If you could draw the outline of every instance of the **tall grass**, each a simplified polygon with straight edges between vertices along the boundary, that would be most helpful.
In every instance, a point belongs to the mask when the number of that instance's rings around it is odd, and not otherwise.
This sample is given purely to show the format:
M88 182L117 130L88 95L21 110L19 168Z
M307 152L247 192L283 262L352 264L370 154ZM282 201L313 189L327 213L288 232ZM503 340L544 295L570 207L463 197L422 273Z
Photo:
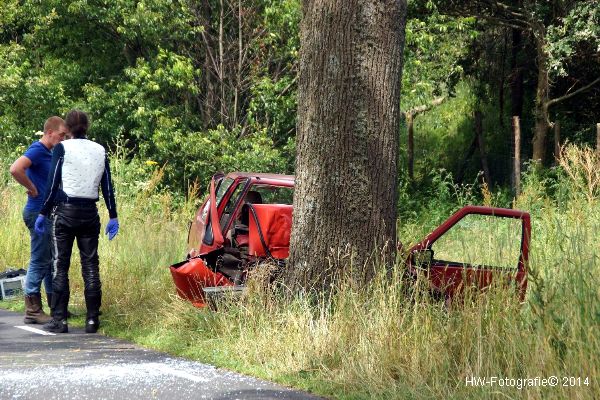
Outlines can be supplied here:
M534 171L527 175L523 193L516 201L515 207L531 211L533 225L528 298L520 305L511 290L498 286L485 294L475 293L450 308L428 296L424 280L409 285L400 280L403 265L397 265L392 274L379 274L367 288L359 288L350 281L340 280L329 298L305 295L283 296L264 287L259 278L250 281L248 293L238 302L223 304L217 312L195 309L177 298L166 266L183 258L185 237L185 219L192 215L193 200L175 205L170 195L155 188L161 172L143 166L117 165L119 179L140 180L138 189L118 193L122 230L114 241L101 240L100 251L104 298L102 323L106 332L128 337L146 345L303 388L334 398L420 399L425 398L599 398L600 340L600 245L597 239L600 226L600 207L597 189L585 172L590 150L567 148L558 169L549 176L540 176ZM0 189L1 236L0 241L0 266L23 263L28 243L18 243L25 233L18 213L24 197L15 185L6 185ZM465 381L472 376L518 379L559 377L558 387L468 386ZM423 229L417 222L427 217L421 216L413 221L403 221L399 236L409 242L419 239ZM82 288L76 260L71 270L75 303L81 301ZM562 386L562 377L581 377L580 386ZM141 168L133 178L128 168Z

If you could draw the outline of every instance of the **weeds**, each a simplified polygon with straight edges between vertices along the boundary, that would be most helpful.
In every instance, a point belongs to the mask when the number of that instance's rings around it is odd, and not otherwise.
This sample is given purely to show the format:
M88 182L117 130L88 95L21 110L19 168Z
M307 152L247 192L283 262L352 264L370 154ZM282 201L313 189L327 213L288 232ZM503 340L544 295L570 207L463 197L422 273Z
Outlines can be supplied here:
M197 309L176 297L167 266L182 259L185 251L185 222L193 213L196 189L191 190L187 204L174 204L172 197L156 185L161 170L144 164L123 164L116 178L145 180L131 186L148 190L123 190L117 193L122 230L114 241L101 239L100 252L104 299L103 329L108 333L132 339L138 343L305 389L333 398L355 399L440 398L599 398L600 340L597 334L600 327L600 245L597 240L600 224L596 187L581 183L588 172L587 155L573 150L563 153L560 172L551 177L526 176L522 196L515 201L517 207L532 211L532 241L528 295L525 304L519 304L513 291L500 285L483 294L475 292L450 308L430 297L426 283L421 278L409 286L402 279L403 266L400 262L390 271L381 271L366 288L340 276L329 296L283 295L265 283L265 277L254 276L240 302L231 302L215 311ZM19 215L25 194L11 184L0 187L0 266L25 266L27 251L26 232ZM469 377L529 378L559 376L558 387L474 387L466 384ZM79 261L73 256L71 274L74 308L83 308ZM417 239L425 228L410 219L400 226L399 238ZM589 378L587 385L563 386L562 377ZM561 203L547 196L549 186L561 185ZM484 189L486 203L495 204L494 194ZM443 204L448 210L457 205Z

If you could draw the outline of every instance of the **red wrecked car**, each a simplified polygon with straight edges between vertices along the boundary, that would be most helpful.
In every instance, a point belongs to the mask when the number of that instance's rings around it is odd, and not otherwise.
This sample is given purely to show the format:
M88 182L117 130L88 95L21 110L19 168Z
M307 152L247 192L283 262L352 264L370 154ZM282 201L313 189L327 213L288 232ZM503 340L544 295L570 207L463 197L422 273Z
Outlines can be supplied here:
M292 209L294 176L288 175L234 172L227 175L217 174L211 178L209 196L198 210L189 228L187 259L169 267L179 295L199 307L206 305L208 292L226 289L239 290L245 283L248 272L261 261L268 260L283 268L289 253L289 244L292 222ZM531 227L529 214L519 210L474 206L467 206L458 211L420 242L410 249L407 264L408 271L413 275L425 272L434 291L450 298L466 286L488 287L494 276L501 275L516 285L520 299L524 300L527 284L526 274Z

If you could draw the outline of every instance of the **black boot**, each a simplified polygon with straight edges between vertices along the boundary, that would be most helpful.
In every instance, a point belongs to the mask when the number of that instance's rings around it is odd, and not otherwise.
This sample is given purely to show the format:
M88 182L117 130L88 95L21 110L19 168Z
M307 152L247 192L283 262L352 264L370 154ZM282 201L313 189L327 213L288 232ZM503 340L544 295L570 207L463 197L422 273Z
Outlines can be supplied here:
M52 306L52 300L53 294L51 293L47 293L47 303L49 308L53 307ZM67 308L66 317L68 319L73 317L73 315Z
M52 319L41 328L45 330L54 333L68 333L68 327L66 317L66 310L69 299L69 292L57 292L55 291L51 297L51 311Z
M54 318L42 326L43 330L55 333L68 333L68 325L66 319L60 320Z
M86 318L85 333L96 333L100 325L98 316L100 315L101 297L101 291L96 291L98 292L85 293L85 297L87 312Z
M100 325L98 317L94 317L96 318L88 318L86 319L85 330L86 333L96 333Z

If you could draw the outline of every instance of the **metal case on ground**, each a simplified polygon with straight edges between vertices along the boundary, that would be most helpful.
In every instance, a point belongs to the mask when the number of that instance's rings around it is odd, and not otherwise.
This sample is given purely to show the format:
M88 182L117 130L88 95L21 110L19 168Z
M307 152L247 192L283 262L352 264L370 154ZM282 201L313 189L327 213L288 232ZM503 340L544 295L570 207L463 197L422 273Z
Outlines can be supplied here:
M21 296L23 293L25 285L25 275L21 275L13 278L0 279L0 299L5 300L10 299Z

